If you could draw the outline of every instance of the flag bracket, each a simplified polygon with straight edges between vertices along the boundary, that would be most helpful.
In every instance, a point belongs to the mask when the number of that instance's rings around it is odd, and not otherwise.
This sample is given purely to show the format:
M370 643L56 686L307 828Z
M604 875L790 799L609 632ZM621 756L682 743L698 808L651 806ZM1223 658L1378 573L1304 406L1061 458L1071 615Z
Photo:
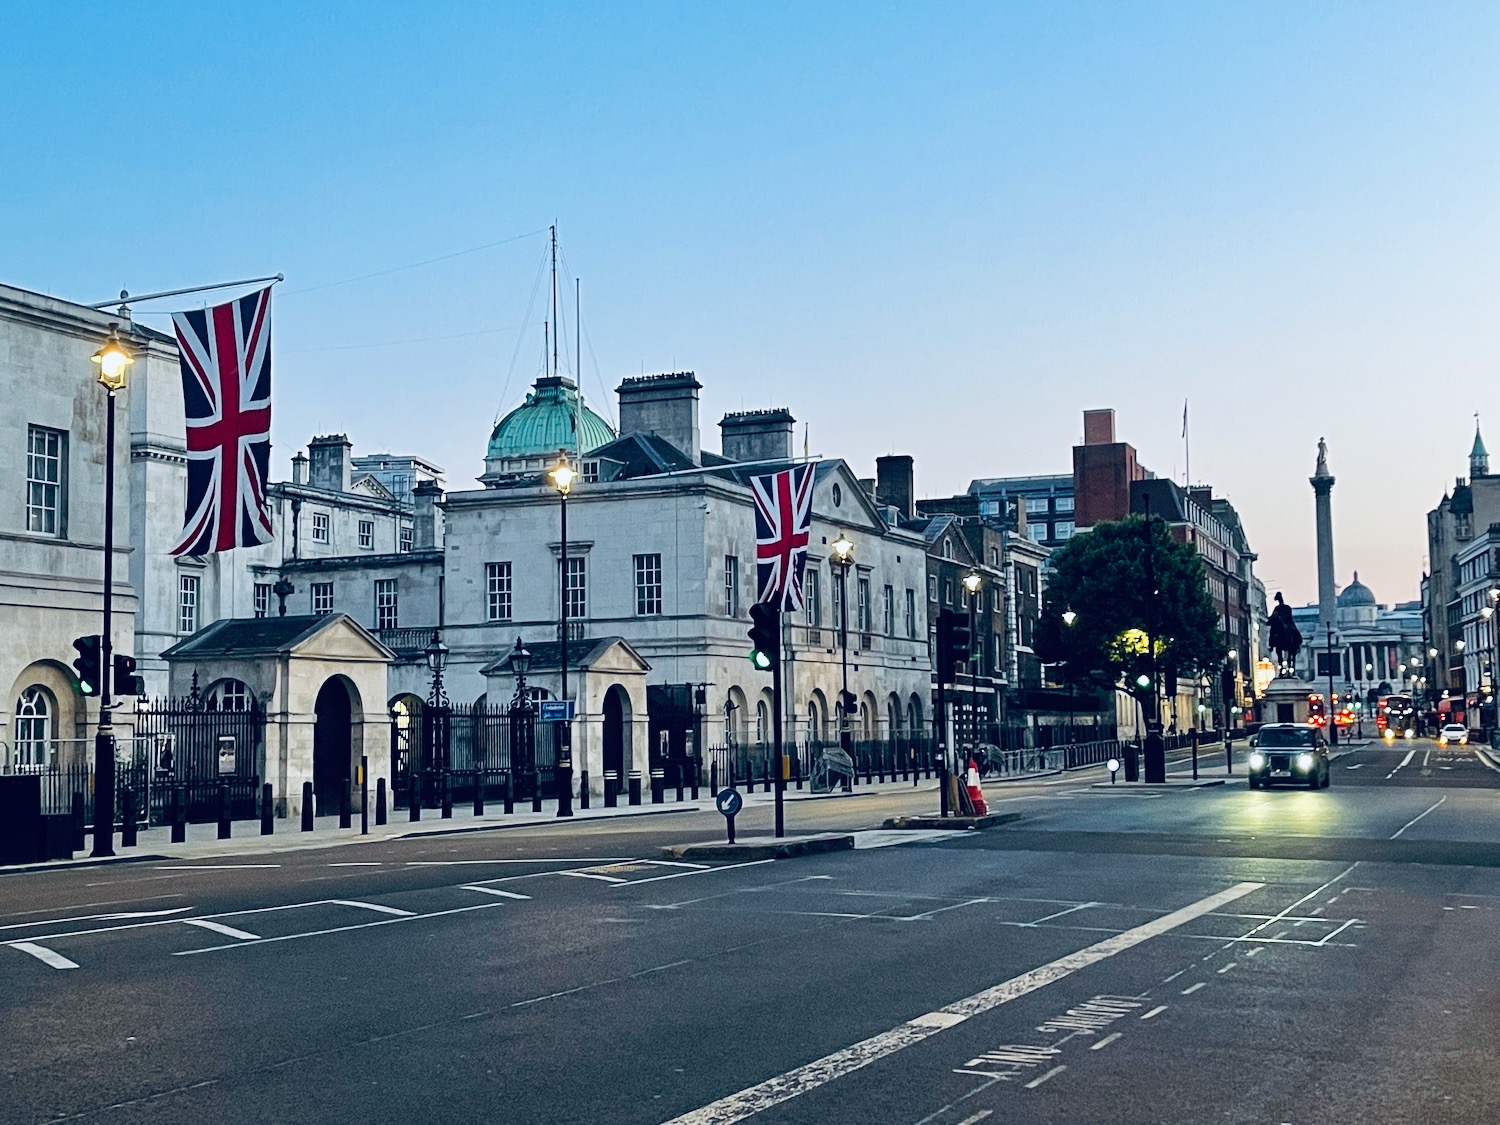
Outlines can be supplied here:
M146 294L131 295L127 290L122 289L118 298L91 304L87 307L100 310L117 305L119 315L127 317L131 314L127 303L133 301L137 303L186 294L211 291L239 286L267 282L276 283L286 280L282 272L273 275L220 283L195 286Z

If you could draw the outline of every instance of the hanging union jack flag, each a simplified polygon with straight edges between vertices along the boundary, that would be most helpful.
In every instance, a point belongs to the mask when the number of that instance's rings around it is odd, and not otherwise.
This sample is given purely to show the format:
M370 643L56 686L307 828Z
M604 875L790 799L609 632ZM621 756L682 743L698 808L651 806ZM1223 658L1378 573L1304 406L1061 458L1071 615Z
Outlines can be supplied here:
M782 611L799 610L803 604L802 577L810 536L813 464L802 464L782 471L750 478L756 513L758 602L777 604Z
M270 287L206 310L173 314L183 383L188 471L185 528L172 555L200 555L268 542L274 537L267 492L270 439Z

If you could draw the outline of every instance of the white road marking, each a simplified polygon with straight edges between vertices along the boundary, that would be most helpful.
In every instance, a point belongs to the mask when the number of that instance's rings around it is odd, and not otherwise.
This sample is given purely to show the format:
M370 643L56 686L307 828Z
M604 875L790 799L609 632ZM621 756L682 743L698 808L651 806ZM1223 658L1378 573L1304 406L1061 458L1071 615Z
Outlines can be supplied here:
M1087 902L1072 906L1068 908L1045 916L1026 923L1017 924L1024 927L1033 927L1071 913L1090 908L1102 904L1095 902Z
M137 918L149 918L162 917L184 912L193 908L185 906L155 911L106 913L101 914L48 919L39 919L23 923L12 923L0 926L0 930L55 925L94 920L121 920Z
M622 878L583 871L569 870L550 873L556 875L594 880L614 884L619 884L627 882Z
M717 867L708 867L701 870L695 870L676 872L670 874L631 880L621 880L617 885L626 886L680 878L766 864L776 862L769 859L724 865Z
M667 1125L730 1125L823 1085L942 1032L946 1028L934 1026L918 1018L671 1120ZM1019 998L1170 931L1264 887L1262 882L1242 882L1204 899L955 1002L929 1014L966 1020Z
M1397 772L1411 762L1415 754L1415 748L1409 750L1403 759L1386 777L1387 780L1395 776Z
M855 850L863 850L917 843L924 843L961 838L965 833L951 830L864 830L853 832Z
M351 861L347 862L340 862L327 864L330 868L357 867L382 866L384 862L378 861Z
M1236 967L1237 962L1229 962L1217 970L1217 975L1222 975Z
M261 944L275 943L402 923L489 909L500 906L498 902L485 902L477 905L433 912L426 914L387 918L376 921L330 928L321 930L264 938L227 945L223 945L175 952L172 956L187 956L232 949L245 949Z
M1446 802L1446 796L1444 796L1427 809L1404 825L1393 834L1389 839L1395 839L1401 836L1404 832L1437 808L1442 804Z
M250 870L279 869L280 864L207 864L203 865L188 865L156 866L155 870L186 871Z
M1258 946L1246 951L1245 955L1247 958L1255 956L1262 952L1264 947Z
M1348 770L1356 770L1361 768L1365 763L1356 763L1358 764L1347 765L1345 768Z
M1169 983L1178 978L1184 974L1186 970L1179 970L1179 971L1171 975L1163 980L1162 984Z
M1198 982L1181 991L1181 995L1189 995L1205 987L1208 982Z
M1060 1064L1024 1085L1024 1089L1033 1089L1041 1085L1067 1069L1066 1064Z
M976 1125L976 1123L991 1115L993 1111L988 1109L981 1110L958 1123L958 1125Z
M259 935L255 934L203 918L182 919L183 923L241 940L259 940Z
M10 943L11 947L31 955L51 967L58 970L75 969L79 967L76 963L48 948L30 942L19 941Z
M530 864L579 863L598 864L605 862L638 862L637 857L573 857L571 858L497 859L450 861L406 861L404 866L451 866L474 865Z
M1167 1009L1168 1005L1160 1005L1138 1017L1142 1021L1151 1019L1158 1015Z
M340 905L364 909L396 916L407 917L415 916L415 912L386 905L353 900L327 900L330 905Z
M473 891L507 899L529 901L531 896L498 888L474 885L464 885L462 889Z
M1092 1045L1090 1049L1095 1051L1103 1049L1123 1037L1123 1032L1114 1032L1104 1037Z

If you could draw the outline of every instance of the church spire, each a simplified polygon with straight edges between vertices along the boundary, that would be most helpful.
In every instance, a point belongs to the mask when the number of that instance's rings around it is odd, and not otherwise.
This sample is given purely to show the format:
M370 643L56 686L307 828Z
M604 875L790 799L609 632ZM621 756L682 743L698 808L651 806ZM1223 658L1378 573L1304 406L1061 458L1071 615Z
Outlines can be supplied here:
M1469 459L1470 463L1470 478L1473 479L1489 475L1488 454L1480 432L1478 411L1475 415L1476 427L1474 440Z

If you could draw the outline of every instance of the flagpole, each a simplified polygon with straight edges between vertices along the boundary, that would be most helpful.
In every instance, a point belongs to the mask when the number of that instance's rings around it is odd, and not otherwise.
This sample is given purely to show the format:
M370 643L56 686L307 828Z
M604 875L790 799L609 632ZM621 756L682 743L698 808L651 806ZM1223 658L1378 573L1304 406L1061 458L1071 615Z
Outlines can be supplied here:
M1190 442L1188 400L1184 399L1183 436L1185 447L1185 485L1190 488L1191 484L1190 459Z
M129 311L126 302L133 301L137 303L186 294L211 291L215 290L265 282L276 283L284 281L284 274L278 273L273 275L220 283L202 285L133 296L126 290L122 289L118 298L92 304L86 307L102 309L118 304L120 315L128 317Z

